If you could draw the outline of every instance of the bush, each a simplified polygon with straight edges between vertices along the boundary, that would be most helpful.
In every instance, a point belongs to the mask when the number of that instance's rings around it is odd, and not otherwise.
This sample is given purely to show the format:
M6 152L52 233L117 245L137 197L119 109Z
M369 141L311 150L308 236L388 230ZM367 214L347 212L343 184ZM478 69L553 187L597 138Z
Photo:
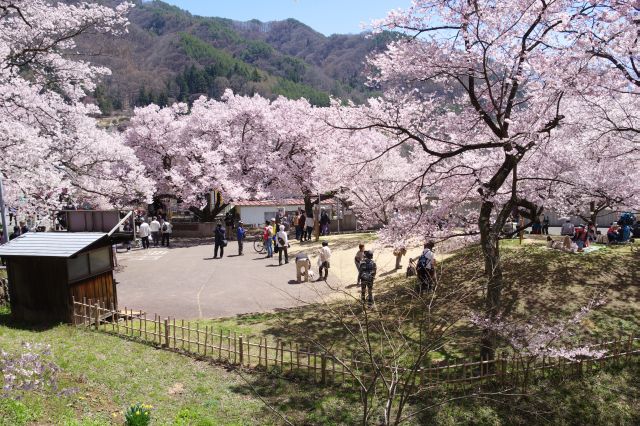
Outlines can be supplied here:
M125 421L127 426L146 426L150 423L152 406L139 403L137 403L130 406L125 413Z

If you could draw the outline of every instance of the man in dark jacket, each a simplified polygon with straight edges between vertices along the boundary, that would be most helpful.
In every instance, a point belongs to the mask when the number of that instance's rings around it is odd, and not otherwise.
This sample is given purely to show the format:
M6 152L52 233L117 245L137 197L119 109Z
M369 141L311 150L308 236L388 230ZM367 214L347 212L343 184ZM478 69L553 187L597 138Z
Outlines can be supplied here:
M238 224L237 230L236 234L238 243L238 254L239 256L243 255L243 243L245 238L246 232L243 226L243 222L241 220Z
M365 303L365 292L368 292L367 304L372 305L373 303L373 299L372 290L375 277L377 272L377 268L376 264L373 260L373 252L369 250L364 252L364 259L359 266L359 278L361 286L361 301Z
M220 258L223 258L224 247L226 244L226 233L224 228L223 228L221 223L218 223L216 228L214 232L214 259L218 258L218 250L220 250Z
M328 213L324 210L322 210L320 218L321 234L322 235L324 236L329 235L329 231L330 219Z

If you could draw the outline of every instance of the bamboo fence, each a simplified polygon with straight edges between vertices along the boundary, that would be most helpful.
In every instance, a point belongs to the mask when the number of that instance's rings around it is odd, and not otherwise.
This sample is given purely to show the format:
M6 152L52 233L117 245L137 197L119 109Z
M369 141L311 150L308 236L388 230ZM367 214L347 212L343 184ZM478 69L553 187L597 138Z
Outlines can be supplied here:
M593 349L600 349L606 351L602 357L576 360L542 357L531 357L502 353L494 359L428 361L425 365L415 369L385 366L376 368L371 359L351 354L345 356L324 352L307 344L278 340L270 340L265 337L243 336L229 330L218 329L208 326L202 327L197 323L154 315L152 317L143 311L128 309L118 310L100 303L85 299L81 302L74 300L74 324L148 343L163 348L218 362L277 373L286 377L303 377L315 383L353 386L359 378L364 383L380 376L399 376L412 377L406 383L424 390L442 386L463 387L490 382L509 387L524 388L543 378L584 376L612 362L620 363L640 354L640 340L632 335L610 339L588 345Z

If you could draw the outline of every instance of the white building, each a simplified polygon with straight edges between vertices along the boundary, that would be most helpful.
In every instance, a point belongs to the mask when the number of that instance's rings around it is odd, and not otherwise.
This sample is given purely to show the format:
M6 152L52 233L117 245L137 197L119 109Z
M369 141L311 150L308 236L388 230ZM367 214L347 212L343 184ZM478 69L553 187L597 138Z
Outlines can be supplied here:
M242 200L232 203L236 209L236 214L240 216L240 220L247 226L263 226L265 222L275 218L278 211L284 211L286 215L292 218L299 209L304 210L304 199L291 198L291 199L270 200L248 201ZM351 230L355 229L355 218L351 212L347 211L339 211L337 201L333 199L321 201L320 207L328 212L332 221L331 228L337 227L339 221L341 230Z

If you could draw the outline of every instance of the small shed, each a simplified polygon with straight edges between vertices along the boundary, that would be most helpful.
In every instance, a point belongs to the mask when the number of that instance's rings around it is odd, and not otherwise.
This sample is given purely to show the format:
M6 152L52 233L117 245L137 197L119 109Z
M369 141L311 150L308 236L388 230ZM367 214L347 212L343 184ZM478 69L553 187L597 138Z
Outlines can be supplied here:
M16 320L34 323L73 322L73 300L91 299L102 302L106 306L117 307L117 298L113 270L113 252L111 246L112 242L108 233L96 232L28 232L0 247L0 256L6 259L12 317Z

